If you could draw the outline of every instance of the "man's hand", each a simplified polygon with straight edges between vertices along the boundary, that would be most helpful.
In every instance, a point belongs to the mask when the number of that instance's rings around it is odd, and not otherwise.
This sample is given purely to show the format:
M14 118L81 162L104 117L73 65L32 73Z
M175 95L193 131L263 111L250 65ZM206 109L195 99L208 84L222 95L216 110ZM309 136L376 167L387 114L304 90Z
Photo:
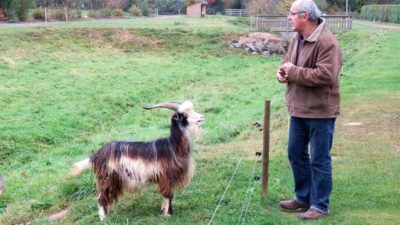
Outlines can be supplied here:
M285 63L279 67L277 74L277 78L279 82L284 83L288 83L288 74L291 67L295 65L289 62L287 62Z
M279 68L277 72L277 78L278 82L283 83L287 83L288 81L287 75L283 69L281 68Z

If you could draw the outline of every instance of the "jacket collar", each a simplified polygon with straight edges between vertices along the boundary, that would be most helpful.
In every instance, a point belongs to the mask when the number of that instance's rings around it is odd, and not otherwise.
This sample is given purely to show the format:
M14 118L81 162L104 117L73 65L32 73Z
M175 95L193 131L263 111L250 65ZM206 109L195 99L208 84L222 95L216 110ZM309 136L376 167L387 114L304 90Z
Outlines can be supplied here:
M317 27L311 34L311 35L306 38L305 41L310 42L316 42L319 37L321 33L325 26L325 21L327 21L323 18L319 18L319 22L318 20L319 25ZM298 33L296 33L296 39L299 39L300 34Z

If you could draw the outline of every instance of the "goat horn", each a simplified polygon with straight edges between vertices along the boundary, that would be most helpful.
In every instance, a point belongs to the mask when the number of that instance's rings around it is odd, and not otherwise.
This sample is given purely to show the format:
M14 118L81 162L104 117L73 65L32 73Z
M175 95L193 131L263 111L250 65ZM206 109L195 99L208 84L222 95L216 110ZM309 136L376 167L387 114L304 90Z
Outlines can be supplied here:
M143 108L148 110L156 108L166 108L170 109L174 111L177 111L179 109L180 103L174 102L162 102L164 103L160 103L152 106L147 107L143 107Z

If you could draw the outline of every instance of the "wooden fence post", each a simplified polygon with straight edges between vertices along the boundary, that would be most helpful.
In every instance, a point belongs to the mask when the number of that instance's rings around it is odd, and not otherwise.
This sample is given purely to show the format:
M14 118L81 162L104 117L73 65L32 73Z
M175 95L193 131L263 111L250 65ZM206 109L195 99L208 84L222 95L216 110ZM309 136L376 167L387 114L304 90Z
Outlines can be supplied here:
M268 193L268 187L269 167L269 152L270 132L270 101L266 99L264 109L264 116L263 137L263 157L262 178L262 195L263 197L267 197Z
M65 13L65 16L66 22L70 22L68 20L68 11L66 5L64 9Z
M47 6L45 8L45 24L47 24L48 19L48 15Z

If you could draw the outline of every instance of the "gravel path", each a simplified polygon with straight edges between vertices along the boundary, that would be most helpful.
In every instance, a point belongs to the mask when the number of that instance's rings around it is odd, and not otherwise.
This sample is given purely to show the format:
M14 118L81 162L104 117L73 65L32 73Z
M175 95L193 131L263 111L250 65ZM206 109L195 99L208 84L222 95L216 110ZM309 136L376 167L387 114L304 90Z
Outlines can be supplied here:
M383 29L392 30L396 30L400 31L400 24L390 23L377 22L364 20L355 20L357 19L353 20L353 23L356 24L366 25L376 29Z

